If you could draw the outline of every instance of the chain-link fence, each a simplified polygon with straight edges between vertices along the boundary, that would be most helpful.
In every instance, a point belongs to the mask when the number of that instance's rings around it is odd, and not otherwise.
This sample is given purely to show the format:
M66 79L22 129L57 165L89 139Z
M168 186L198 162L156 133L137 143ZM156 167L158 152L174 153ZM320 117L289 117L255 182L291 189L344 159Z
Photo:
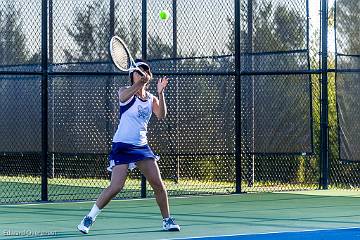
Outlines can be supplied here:
M359 37L360 13L360 3L357 1L349 1L337 0L334 5L334 24L335 51L334 61L330 64L335 65L335 73L330 76L336 80L332 87L332 93L337 93L330 96L333 109L330 120L331 128L330 142L332 147L330 152L331 154L330 179L333 186L343 188L354 189L358 189L359 185L359 177L360 167L359 162L360 158L359 145L359 98L360 76L360 41Z
M113 135L117 127L119 110L117 91L121 87L129 84L129 77L116 69L111 62L108 50L110 36L119 35L127 44L134 57L148 59L155 75L149 91L156 93L155 80L164 74L171 79L166 92L168 115L164 121L152 119L149 128L149 141L151 146L161 157L159 164L169 195L224 194L236 192L310 189L358 186L359 171L356 163L359 159L357 121L358 112L357 89L360 47L358 33L360 7L356 1L344 1L315 3L307 0L276 1L264 0L198 0L194 1L180 0L83 0L79 1L59 0L18 0L14 1L0 1L0 52L1 56L0 71L0 163L1 203L16 202L94 199L109 183L109 174L106 169ZM152 189L146 185L139 170L130 173L125 187L117 198L138 198L153 195ZM160 20L158 14L161 9L167 9L172 17L166 21ZM328 88L328 98L320 93Z

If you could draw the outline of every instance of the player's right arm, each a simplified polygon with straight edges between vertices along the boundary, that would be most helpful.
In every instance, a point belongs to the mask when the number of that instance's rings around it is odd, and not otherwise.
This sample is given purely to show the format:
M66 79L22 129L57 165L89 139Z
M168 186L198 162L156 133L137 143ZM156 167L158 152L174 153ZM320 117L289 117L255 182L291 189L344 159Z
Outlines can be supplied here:
M139 91L146 83L145 81L137 81L139 82L135 82L132 86L128 87L122 87L120 88L118 93L120 102L125 102L131 98L131 97L135 95L135 93Z

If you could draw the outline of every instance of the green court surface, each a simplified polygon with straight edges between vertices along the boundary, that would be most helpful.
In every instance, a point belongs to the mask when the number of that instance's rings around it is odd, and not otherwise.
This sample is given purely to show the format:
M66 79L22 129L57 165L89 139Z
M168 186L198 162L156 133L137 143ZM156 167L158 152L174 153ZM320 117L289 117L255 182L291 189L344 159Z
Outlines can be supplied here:
M158 208L154 199L132 200L113 200L101 213L86 239L165 239L228 235L294 231L298 232L316 229L333 229L359 227L360 223L360 192L342 191L323 190L319 191L285 192L281 193L254 193L235 195L208 196L177 198L170 198L171 213L182 228L181 232L161 232L161 219ZM83 239L85 235L78 232L76 226L92 206L94 202L61 202L57 203L23 204L19 205L0 205L0 239Z

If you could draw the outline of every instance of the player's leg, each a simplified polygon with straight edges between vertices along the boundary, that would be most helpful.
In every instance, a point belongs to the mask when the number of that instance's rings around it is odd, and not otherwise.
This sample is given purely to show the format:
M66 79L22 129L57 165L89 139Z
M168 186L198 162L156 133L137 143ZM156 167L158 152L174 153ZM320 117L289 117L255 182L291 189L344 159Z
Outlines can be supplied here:
M128 165L126 164L120 164L122 165L117 165L113 167L112 171L111 182L109 186L105 189L103 191L96 201L96 205L97 205L99 209L103 209L109 202L112 198L113 198L123 189L126 179L128 172Z
M161 178L160 170L156 161L152 159L148 159L141 161L137 162L137 166L146 178L153 189L157 203L160 209L163 219L163 229L171 231L179 231L180 229L179 225L176 224L174 219L170 217L170 215L167 192L164 184Z
M128 171L128 166L126 163L121 165L117 165L112 168L112 172L111 181L110 185L105 189L103 191L98 198L96 202L93 206L91 210L84 218L78 226L78 230L85 234L88 233L91 226L94 223L97 216L101 211L110 201L113 198L121 191L125 183Z

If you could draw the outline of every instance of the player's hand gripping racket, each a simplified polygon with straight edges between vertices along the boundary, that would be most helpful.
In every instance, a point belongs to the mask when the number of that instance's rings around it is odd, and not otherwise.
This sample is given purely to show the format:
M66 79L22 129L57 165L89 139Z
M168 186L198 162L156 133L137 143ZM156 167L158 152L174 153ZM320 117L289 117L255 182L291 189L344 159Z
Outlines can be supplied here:
M128 72L137 71L143 76L145 76L145 75L136 65L126 45L123 40L119 37L114 35L111 39L110 44L110 54L114 64L119 70Z

